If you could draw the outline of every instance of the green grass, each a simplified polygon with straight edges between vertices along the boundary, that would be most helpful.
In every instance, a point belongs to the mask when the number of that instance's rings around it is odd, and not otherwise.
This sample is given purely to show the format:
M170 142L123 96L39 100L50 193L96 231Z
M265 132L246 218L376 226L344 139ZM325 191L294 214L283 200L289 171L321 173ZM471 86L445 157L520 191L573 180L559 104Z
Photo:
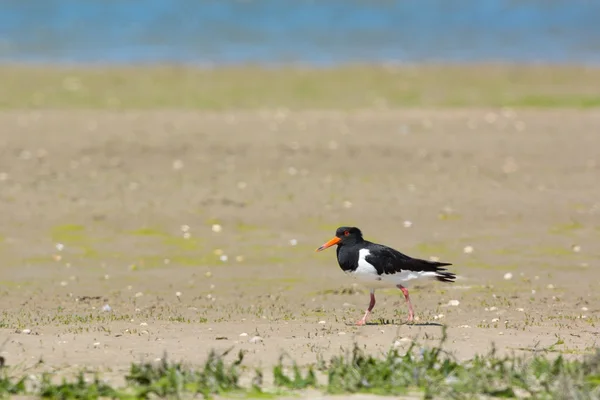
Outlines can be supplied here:
M49 374L42 375L41 385L28 385L29 377L12 377L5 367L0 372L0 396L22 394L65 399L78 398L89 399L98 397L123 399L176 398L193 395L208 398L218 395L261 397L284 393L291 394L309 388L332 394L369 393L383 395L417 395L424 398L502 398L529 397L539 399L564 398L598 398L600 394L600 349L581 360L569 360L561 356L550 358L542 353L524 356L498 356L494 351L465 362L458 361L444 351L443 346L447 338L444 330L441 344L431 347L422 347L414 343L405 351L394 348L379 356L370 355L356 345L349 352L344 352L328 361L321 359L315 365L302 368L292 361L291 365L285 365L283 356L271 371L275 388L263 388L264 371L257 369L251 370L243 366L244 353L240 351L234 361L226 361L227 354L231 349L222 354L211 351L204 365L196 366L167 362L166 356L157 363L132 364L125 378L125 387L114 387L97 376L90 378L81 373L75 379L58 382ZM242 386L240 377L246 372L252 373L250 383ZM323 383L319 383L318 375L323 376Z
M0 66L0 76L4 89L0 94L0 109L40 108L129 109L181 108L213 110L286 107L292 109L345 109L379 107L439 107L502 106L536 108L562 107L571 108L590 108L600 106L600 69L580 66L468 65L425 65L393 67L359 65L330 68L307 68L293 67L267 68L248 66L211 69L171 66L93 67L21 66Z

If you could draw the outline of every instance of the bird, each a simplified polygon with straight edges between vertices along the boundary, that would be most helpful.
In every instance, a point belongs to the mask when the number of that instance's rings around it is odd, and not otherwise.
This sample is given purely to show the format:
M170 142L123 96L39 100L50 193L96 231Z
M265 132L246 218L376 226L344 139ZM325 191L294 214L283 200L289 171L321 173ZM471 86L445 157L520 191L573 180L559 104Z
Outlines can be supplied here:
M453 265L449 263L425 260L408 256L390 247L365 240L360 229L356 227L343 226L338 228L334 237L315 250L317 253L337 244L336 254L339 266L344 272L360 281L370 289L370 303L363 317L355 324L359 326L365 325L368 317L376 304L375 293L376 288L391 287L396 287L402 291L409 311L408 322L414 322L414 311L407 287L408 282L418 279L427 278L449 283L454 282L456 278L455 274L443 267Z

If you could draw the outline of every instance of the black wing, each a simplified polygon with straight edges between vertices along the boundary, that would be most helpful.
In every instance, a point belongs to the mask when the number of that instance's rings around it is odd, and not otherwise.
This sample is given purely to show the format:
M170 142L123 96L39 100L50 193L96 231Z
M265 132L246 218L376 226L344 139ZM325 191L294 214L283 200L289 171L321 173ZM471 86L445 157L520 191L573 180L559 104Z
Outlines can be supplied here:
M392 248L374 243L370 243L368 247L370 254L364 259L374 266L379 274L393 274L404 271L440 272L438 279L445 277L449 279L453 279L454 275L449 273L441 272L446 270L445 266L453 265L450 263L446 263L413 258L398 251Z

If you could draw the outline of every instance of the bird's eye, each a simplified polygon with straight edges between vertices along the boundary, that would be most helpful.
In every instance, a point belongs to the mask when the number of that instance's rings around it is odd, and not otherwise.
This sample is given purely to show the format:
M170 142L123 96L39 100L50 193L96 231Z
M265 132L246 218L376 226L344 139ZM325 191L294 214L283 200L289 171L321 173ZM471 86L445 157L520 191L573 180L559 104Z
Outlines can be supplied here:
M345 236L349 236L349 231L345 231L344 234Z

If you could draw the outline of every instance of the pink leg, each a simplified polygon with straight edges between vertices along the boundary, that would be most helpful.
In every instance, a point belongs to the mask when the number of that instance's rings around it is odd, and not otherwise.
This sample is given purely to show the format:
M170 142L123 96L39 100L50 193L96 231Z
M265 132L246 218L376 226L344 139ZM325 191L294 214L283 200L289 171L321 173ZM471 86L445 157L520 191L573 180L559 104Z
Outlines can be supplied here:
M369 306L364 315L356 324L356 325L361 326L366 324L366 320L369 314L370 314L376 303L374 292L376 291L373 288L370 292L370 301Z
M414 319L414 314L412 304L409 295L408 289L403 286L399 284L397 286L403 293L409 309L409 313L408 322L412 322Z

